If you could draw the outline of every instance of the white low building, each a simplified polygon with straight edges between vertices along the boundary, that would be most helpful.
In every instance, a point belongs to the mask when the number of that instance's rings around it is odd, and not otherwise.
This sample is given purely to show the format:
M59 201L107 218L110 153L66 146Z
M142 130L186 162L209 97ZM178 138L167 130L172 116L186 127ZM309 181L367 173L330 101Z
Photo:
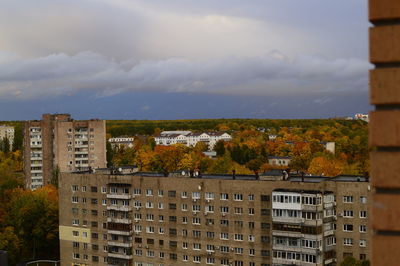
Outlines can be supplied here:
M114 149L129 148L133 148L134 146L134 137L114 137L116 138L111 138L108 140L111 145L112 148Z
M183 144L189 147L193 147L199 142L203 142L207 144L211 151L219 140L229 141L233 138L227 132L202 132L194 133L190 131L164 131L154 138L157 145L164 145Z
M8 140L10 145L10 149L11 151L14 141L14 127L10 126L6 126L2 125L0 127L0 140L4 140L6 137Z

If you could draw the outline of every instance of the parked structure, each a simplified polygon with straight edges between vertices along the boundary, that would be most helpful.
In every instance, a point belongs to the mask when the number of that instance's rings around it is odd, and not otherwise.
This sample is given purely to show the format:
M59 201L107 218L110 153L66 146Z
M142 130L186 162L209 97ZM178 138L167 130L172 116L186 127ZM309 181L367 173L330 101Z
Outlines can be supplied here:
M121 174L113 169L113 173L62 173L60 180L60 246L62 265L191 265L195 264L234 265L337 265L347 256L353 256L359 259L370 259L370 224L366 218L370 210L370 189L368 180L362 177L342 176L333 178L304 176L290 177L284 181L280 176L274 180L263 176L237 175L203 175L194 179L182 173L166 177L153 173Z
M8 139L10 146L10 150L12 149L14 141L14 136L15 132L14 131L14 127L10 126L0 125L0 140L4 140L6 138Z
M74 121L69 114L44 114L42 121L26 121L24 127L24 163L25 185L27 189L36 189L50 183L56 169L60 172L68 172L85 169L92 168L106 167L106 153L105 140L106 130L105 121L96 119L92 120Z
M183 144L187 146L195 146L199 142L203 142L207 144L211 151L215 145L219 140L229 141L233 138L228 133L224 132L199 132L195 133L190 131L164 131L154 138L157 145L164 145Z

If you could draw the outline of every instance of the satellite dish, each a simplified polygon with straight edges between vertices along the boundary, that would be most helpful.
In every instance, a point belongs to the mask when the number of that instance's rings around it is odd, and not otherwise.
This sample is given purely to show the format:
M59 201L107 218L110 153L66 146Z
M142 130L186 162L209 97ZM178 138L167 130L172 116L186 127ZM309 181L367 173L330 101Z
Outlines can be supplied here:
M181 175L184 176L186 174L185 171L182 171Z

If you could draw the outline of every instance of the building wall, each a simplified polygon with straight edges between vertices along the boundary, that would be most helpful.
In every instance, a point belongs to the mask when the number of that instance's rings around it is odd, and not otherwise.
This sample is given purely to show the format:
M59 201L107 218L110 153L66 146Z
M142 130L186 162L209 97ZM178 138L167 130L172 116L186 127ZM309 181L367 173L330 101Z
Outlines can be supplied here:
M0 124L0 140L4 140L2 139L7 138L9 141L10 145L10 149L11 151L13 146L14 140L14 127L10 126L1 126Z
M31 189L35 189L50 183L53 175L53 170L58 166L61 171L76 171L75 158L75 142L76 128L87 128L87 152L85 156L87 156L88 163L86 167L98 168L106 167L106 128L104 120L94 120L76 121L72 120L68 114L59 114L53 115L44 113L42 121L26 121L24 125L24 147L23 156L25 180L25 187ZM34 177L32 171L32 167L37 167L31 164L39 161L33 160L32 155L35 149L42 153L41 162L42 182L33 182L39 178ZM40 140L40 145L32 146L32 128L38 128L40 131ZM72 166L68 163L72 161Z
M231 180L178 177L152 177L125 175L114 176L95 174L62 173L60 180L60 226L71 228L73 219L80 219L80 225L74 227L95 230L102 234L107 233L98 227L92 228L89 221L97 220L99 225L107 222L107 217L100 214L100 210L103 211L108 208L100 203L109 196L102 192L104 187L110 194L110 187L119 184L129 189L131 213L130 212L133 261L129 263L140 262L169 265L193 265L193 256L202 256L201 265L205 265L207 256L216 258L215 264L219 265L221 259L227 259L232 262L237 261L242 261L248 266L250 261L258 265L272 265L272 242L271 197L273 189L312 190L331 191L337 195L338 199L350 192L355 199L361 196L367 196L367 202L370 202L368 186L367 182L340 182L328 181L320 183L292 182L287 181ZM337 240L336 251L340 262L343 253L352 252L356 258L360 254L366 254L366 259L370 258L369 251L370 241L368 232L366 236L367 248L359 248L358 243L359 237L365 237L356 231L350 232L342 232L342 226L344 222L354 224L354 228L358 228L359 223L366 223L355 217L350 221L346 221L341 217L337 217L337 227L336 234ZM92 252L89 246L85 251L80 243L79 248L72 248L73 244L70 236L64 235L61 240L61 253L62 265L70 265L74 262L102 265L106 253L95 253L99 258L99 262L91 262ZM209 255L205 249L207 244L211 244L215 246L229 246L229 253L222 253L218 250ZM337 199L337 209L351 208L356 212L363 207L356 201L343 207L341 201ZM99 250L107 249L108 242L99 239L91 239L90 244L97 243ZM99 210L99 215L95 217L81 215L82 209L89 209ZM352 237L354 242L353 247L343 246L343 237ZM81 259L84 254L88 255L89 261L73 259L73 253L79 253ZM205 208L208 204L214 206L214 212L205 214ZM205 199L205 192L214 192L214 200ZM196 200L192 199L192 192L201 192L201 198ZM243 255L236 254L230 248L243 248ZM243 234L243 241L234 241L234 234ZM220 200L220 193L226 193L230 196L228 200ZM192 235L193 230L201 230L201 237L197 238ZM193 243L201 243L201 251L193 250ZM148 250L156 252L154 258L145 257ZM221 207L229 207L229 212L223 216L221 212ZM146 221L146 214L154 214L154 221ZM142 225L141 233L134 233L135 225ZM146 233L146 227L154 226L155 233ZM229 240L220 239L220 233L228 233ZM242 194L244 200L234 200L234 194ZM198 212L192 211L193 205L200 205L202 209ZM71 203L71 196L75 194L78 198L78 203ZM97 186L97 193L89 192L91 186ZM141 201L142 207L134 208L135 201ZM200 225L193 224L193 218L200 218ZM235 214L235 208L242 208L243 214ZM221 220L228 220L229 226L221 226ZM207 238L207 232L214 232L215 238ZM143 256L135 256L135 250L142 250ZM169 253L177 255L177 260L170 260ZM189 262L182 262L184 254L189 256ZM146 202L153 202L153 208L146 208ZM177 241L177 247L170 247L170 241ZM90 204L92 198L98 198L97 204ZM79 208L78 214L72 214L72 208ZM134 189L141 189L141 195L134 194ZM188 242L188 249L182 249L183 242ZM250 249L255 249L255 256L249 256ZM249 234L255 237L254 242L248 241ZM214 224L206 224L206 219L213 219ZM159 252L164 252L165 258L159 259ZM187 204L188 211L182 210L182 204ZM182 223L183 216L188 218L187 224ZM152 189L152 196L146 195L148 189ZM86 226L81 225L83 219L88 221ZM72 186L77 186L77 192L72 192ZM235 221L243 221L243 226L238 225ZM163 221L159 223L159 215L163 215ZM141 219L134 219L137 214L141 214ZM254 222L254 228L249 227L249 222ZM160 227L164 229L164 234L159 234ZM187 230L188 236L183 236L183 230ZM187 197L182 197L182 192L187 192ZM163 203L163 209L158 208L159 203ZM249 209L254 209L254 214L249 214ZM82 186L86 186L86 192L82 192ZM108 232L108 241L113 233ZM110 202L108 198L106 206L110 207ZM170 220L170 216L175 217L176 221ZM254 199L250 200L250 195L254 195ZM81 202L86 198L86 203ZM141 243L136 242L141 238Z
M370 72L370 101L375 107L375 111L370 112L370 133L369 137L370 147L374 150L371 154L371 170L372 182L375 191L373 199L374 203L372 223L374 231L373 244L373 265L397 265L400 259L400 255L397 248L400 244L400 226L398 222L400 193L400 170L399 166L400 154L400 140L399 136L400 120L400 113L399 109L400 103L400 32L400 2L396 0L369 0L369 19L373 25L370 29L370 62L376 66Z

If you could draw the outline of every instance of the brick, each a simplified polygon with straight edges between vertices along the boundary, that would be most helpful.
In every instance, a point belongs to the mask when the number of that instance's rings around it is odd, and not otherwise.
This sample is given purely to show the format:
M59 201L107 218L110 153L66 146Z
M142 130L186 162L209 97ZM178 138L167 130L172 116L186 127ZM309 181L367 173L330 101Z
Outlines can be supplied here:
M382 110L380 111L376 111L370 112L369 135L369 142L371 147L378 147L376 146L385 147L400 147L400 110Z
M384 26L374 27L370 28L370 59L371 63L381 63L400 62L400 25L390 25L388 26Z
M375 69L370 71L370 100L371 104L400 104L400 68L384 68L382 69Z
M386 188L400 188L400 152L370 152L371 164L371 170L372 182L373 186L377 187Z
M396 0L369 0L369 18L371 22L382 20L386 20L399 19L400 17L400 1Z
M400 256L399 252L400 242L400 237L390 236L374 235L372 244L373 248L372 255L372 261L371 265L377 266L392 265L399 265Z
M400 199L400 195L396 194L380 194L376 193L373 195L372 208L372 226L374 230L383 230L396 231L400 231L400 225L399 221L400 215L400 210L399 205Z

